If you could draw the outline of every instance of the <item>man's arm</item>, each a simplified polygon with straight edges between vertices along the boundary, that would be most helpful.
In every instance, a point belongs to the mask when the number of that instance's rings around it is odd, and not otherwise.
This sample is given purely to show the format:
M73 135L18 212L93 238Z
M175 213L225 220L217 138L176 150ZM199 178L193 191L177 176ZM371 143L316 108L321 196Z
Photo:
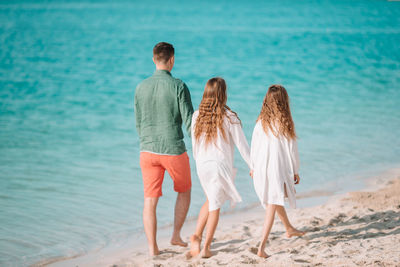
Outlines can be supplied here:
M137 93L136 95L137 89L137 87L135 91L134 102L134 109L136 125L136 129L138 133L138 134L140 138L140 110L138 106Z
M191 125L193 112L193 108L190 93L188 88L185 83L182 83L182 87L180 91L179 92L178 98L179 102L179 107L181 115L182 120L186 127L187 132L190 138L191 136Z

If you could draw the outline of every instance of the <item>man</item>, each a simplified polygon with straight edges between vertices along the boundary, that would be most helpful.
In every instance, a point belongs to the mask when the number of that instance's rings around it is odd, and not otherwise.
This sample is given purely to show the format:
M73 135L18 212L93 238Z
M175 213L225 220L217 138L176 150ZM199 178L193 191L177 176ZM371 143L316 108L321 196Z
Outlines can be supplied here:
M170 72L174 65L174 48L170 43L160 42L153 48L153 61L157 69L152 76L146 79L136 87L134 105L136 121L136 126L140 139L140 164L142 172L144 188L144 197L143 220L144 228L148 242L150 255L158 255L159 251L156 240L157 223L156 214L156 209L159 198L162 194L162 186L165 170L167 170L174 183L174 190L178 193L175 206L174 228L171 240L171 245L188 246L181 238L180 232L186 217L190 203L191 185L191 176L189 160L183 138L182 121L185 125L189 136L193 111L190 93L184 82L173 77Z

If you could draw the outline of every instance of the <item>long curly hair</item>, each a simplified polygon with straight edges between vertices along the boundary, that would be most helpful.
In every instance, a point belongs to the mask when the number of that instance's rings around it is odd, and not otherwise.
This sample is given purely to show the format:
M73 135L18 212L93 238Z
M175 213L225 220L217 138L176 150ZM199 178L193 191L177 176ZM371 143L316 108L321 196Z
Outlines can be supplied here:
M203 134L205 135L205 144L207 145L212 142L216 139L218 130L220 131L224 140L228 140L223 125L224 119L228 110L230 111L239 119L236 113L231 110L226 104L227 98L227 88L226 83L224 79L219 77L214 77L207 81L206 85L204 90L203 97L199 106L199 114L197 118L194 133L194 138L198 141Z
M282 135L289 139L296 139L296 135L294 123L291 114L289 102L289 98L288 94L286 90L283 86L279 85L271 85L268 90L264 99L261 111L257 120L261 120L262 125L265 132L271 131L275 136Z

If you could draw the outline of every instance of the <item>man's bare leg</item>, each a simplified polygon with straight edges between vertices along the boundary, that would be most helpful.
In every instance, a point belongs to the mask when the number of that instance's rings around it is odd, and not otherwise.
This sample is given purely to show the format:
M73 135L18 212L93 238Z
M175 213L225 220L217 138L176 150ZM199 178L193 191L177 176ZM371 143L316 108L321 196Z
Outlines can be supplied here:
M199 213L199 214L196 227L195 234L192 235L190 239L191 244L190 245L190 253L192 257L196 256L200 253L200 249L203 232L206 225L209 213L208 210L208 199L203 205Z
M170 241L172 245L177 245L185 247L187 246L187 243L183 241L180 235L180 232L187 215L190 204L191 195L191 191L190 189L187 191L182 193L178 193L177 199L176 202L175 209L174 228L172 236L171 241Z
M144 228L148 243L149 251L150 256L159 255L159 251L156 239L157 226L156 209L159 197L145 197L144 199L143 216L143 220Z

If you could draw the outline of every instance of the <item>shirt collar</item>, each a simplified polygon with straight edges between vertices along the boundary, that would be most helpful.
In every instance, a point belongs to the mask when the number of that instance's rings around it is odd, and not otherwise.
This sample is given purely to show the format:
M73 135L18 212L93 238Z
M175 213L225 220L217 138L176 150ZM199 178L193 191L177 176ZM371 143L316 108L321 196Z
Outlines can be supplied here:
M160 69L156 69L154 73L154 75L162 75L166 74L170 76L172 76L170 72L167 70Z

